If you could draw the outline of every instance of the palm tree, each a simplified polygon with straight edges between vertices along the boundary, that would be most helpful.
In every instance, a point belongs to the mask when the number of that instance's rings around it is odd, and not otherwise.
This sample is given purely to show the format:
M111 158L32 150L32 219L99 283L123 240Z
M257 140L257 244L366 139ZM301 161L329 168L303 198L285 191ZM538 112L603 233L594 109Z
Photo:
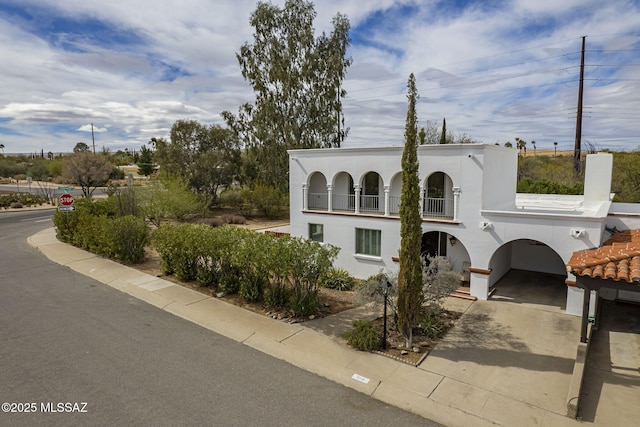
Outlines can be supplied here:
M553 142L554 148L554 157L556 157L557 152L557 148L558 142L556 141L557 142Z
M526 157L526 141L521 139L518 137L515 138L516 142L516 146L519 150L521 154L522 152L523 148L524 149L524 153Z
M0 150L2 150L2 153L4 157L4 151L5 145L0 143Z
M536 143L533 139L531 142L531 144L533 145L534 153L534 157L536 154Z

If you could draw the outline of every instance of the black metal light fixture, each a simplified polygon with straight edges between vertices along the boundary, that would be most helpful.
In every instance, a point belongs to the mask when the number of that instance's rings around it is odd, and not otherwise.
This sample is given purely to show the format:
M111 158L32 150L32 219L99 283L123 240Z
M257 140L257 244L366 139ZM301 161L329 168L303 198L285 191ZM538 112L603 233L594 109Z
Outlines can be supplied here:
M384 300L383 323L383 327L382 350L386 350L387 325L387 303L390 289L392 285L386 276L382 276L380 285L383 291Z
M457 242L458 241L456 237L452 235L449 238L449 239L451 246L455 245Z

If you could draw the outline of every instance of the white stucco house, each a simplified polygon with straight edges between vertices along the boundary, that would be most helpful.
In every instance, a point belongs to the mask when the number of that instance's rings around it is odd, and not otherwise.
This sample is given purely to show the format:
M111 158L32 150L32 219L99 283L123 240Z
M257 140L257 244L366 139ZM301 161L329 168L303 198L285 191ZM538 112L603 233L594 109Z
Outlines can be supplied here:
M493 145L473 144L448 145L424 145L418 147L419 172L423 223L422 249L424 253L446 256L469 285L471 295L481 299L488 299L496 282L511 269L534 271L543 274L564 275L567 296L566 313L581 315L584 291L576 286L576 279L565 267L574 252L598 247L611 236L610 229L640 228L640 207L632 204L614 204L611 193L612 154L587 155L584 196L516 194L518 150ZM290 234L332 244L341 249L335 264L359 278L399 268L400 228L399 209L401 190L401 159L403 147L393 147L290 150Z

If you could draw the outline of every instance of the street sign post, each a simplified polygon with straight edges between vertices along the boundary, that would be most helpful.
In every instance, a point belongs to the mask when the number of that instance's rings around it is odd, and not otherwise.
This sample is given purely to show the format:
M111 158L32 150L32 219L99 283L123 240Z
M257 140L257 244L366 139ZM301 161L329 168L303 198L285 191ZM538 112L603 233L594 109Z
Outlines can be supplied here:
M71 206L59 206L58 209L59 212L71 212L76 210L76 207L73 205L69 205Z

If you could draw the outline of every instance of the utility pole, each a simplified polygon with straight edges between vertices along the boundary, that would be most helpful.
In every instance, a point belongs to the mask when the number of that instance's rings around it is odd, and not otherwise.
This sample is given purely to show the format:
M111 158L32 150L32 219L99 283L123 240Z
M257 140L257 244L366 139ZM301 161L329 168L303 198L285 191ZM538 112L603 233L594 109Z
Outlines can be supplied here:
M93 123L91 123L92 140L93 148L93 154L95 154L95 145L94 130Z
M574 150L574 172L577 176L580 172L581 166L581 134L583 107L583 94L584 72L585 44L586 35L582 39L581 60L578 99L576 126L576 132Z

